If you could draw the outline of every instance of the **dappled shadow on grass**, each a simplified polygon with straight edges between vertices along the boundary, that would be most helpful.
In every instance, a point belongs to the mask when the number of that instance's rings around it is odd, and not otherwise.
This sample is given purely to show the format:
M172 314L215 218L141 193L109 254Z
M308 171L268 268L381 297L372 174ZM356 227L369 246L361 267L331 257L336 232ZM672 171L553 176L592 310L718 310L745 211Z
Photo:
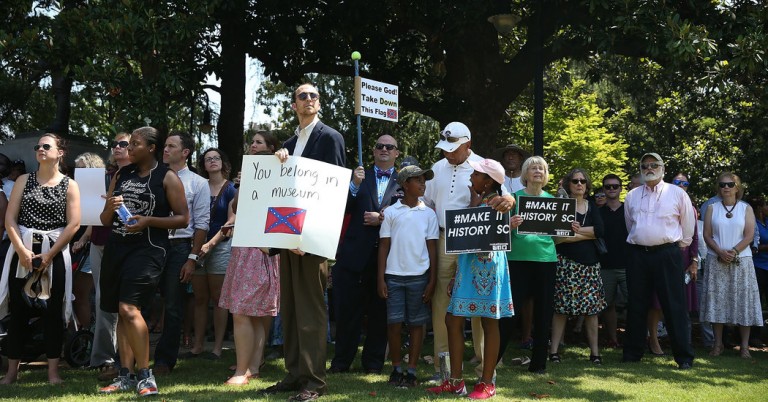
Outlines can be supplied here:
M685 371L677 370L672 357L655 358L646 356L641 363L620 363L621 349L603 349L604 365L595 367L588 362L588 349L570 346L561 351L563 362L557 365L549 363L545 376L528 373L527 367L505 366L498 370L498 393L494 401L531 400L544 396L546 400L581 400L598 401L621 400L762 400L768 385L768 351L753 351L751 360L740 359L737 352L727 350L721 357L710 357L704 349L698 349L694 369ZM234 352L227 350L220 362L197 359L181 361L173 373L157 378L161 395L150 400L184 401L285 401L292 393L262 396L258 391L282 379L285 374L283 359L270 360L262 372L262 377L243 387L225 386L224 382L231 373L227 367L234 362ZM96 382L96 371L78 370L63 370L62 375L66 384L59 386L47 385L46 371L44 367L25 370L18 385L0 388L0 399L15 398L26 401L47 401L124 400L136 400L135 392L105 396L98 395L98 387L105 384ZM392 367L387 363L381 375L364 374L360 372L358 359L349 373L328 375L329 394L320 401L418 401L451 400L456 398L431 396L426 393L426 384L412 389L397 389L385 384ZM469 391L475 382L473 366L465 362L465 377ZM432 366L422 362L419 366L418 376L423 379L434 373ZM530 354L528 351L510 350L509 357L519 354ZM334 354L331 347L329 357Z
M761 400L765 391L758 391L768 386L765 374L768 363L768 356L763 352L753 353L753 359L747 360L734 356L709 357L704 350L697 350L698 357L692 370L678 370L672 356L660 358L646 357L639 363L621 363L621 350L603 350L604 362L603 366L594 366L588 360L588 350L565 350L560 352L564 362L557 364L548 363L546 375L529 374L525 368L518 367L500 371L497 382L502 390L498 393L513 399L532 399L544 395L547 399L606 400L667 399L672 400L721 400L734 398L733 390L743 390L745 385L757 385L754 390L745 390L754 394L738 394L741 400Z

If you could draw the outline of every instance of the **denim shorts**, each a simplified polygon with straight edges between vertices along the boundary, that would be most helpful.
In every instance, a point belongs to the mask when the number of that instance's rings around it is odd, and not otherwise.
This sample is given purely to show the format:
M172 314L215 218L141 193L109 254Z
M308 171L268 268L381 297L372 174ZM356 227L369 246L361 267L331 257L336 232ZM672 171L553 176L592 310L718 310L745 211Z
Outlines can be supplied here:
M425 290L429 280L429 273L427 272L421 275L409 276L385 275L385 281L387 286L388 296L386 301L387 307L387 323L390 324L406 322L409 325L417 326L426 324L430 319L430 307L422 301L422 296Z

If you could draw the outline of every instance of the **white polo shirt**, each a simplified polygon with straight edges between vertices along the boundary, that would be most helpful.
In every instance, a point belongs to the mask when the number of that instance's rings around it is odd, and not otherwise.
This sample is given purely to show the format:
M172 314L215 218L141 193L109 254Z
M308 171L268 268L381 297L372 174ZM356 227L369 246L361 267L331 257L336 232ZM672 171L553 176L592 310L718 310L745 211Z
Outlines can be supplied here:
M436 211L440 228L445 228L445 210L451 210L465 208L469 206L471 200L469 186L471 185L470 176L474 170L467 161L479 162L484 159L470 150L470 155L462 164L456 165L452 165L444 158L435 163L432 167L434 174L434 178L426 182L426 188L424 198L425 203Z
M384 213L384 220L380 228L380 238L391 238L391 245L387 259L386 274L401 276L415 276L424 274L430 268L430 262L425 240L437 240L439 236L439 228L435 212L420 201L416 207L412 208L398 201L386 209Z

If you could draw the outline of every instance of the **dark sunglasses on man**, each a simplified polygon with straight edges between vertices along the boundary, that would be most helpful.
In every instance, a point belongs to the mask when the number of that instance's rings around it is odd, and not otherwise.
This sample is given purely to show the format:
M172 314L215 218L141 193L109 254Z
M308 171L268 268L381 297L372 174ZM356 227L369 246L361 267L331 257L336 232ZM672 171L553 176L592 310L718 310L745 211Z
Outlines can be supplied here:
M603 186L604 190L616 190L620 189L621 186L618 184L606 184L604 185Z
M446 141L450 143L454 143L458 141L462 138L466 138L466 136L452 137L451 136L451 132L449 131L445 131L440 134L440 138L442 141Z
M390 144L376 143L375 145L375 149L377 150L381 150L385 148L387 149L385 150L391 151L397 149L397 146Z
M124 140L120 141L115 141L110 144L111 148L127 148L129 144L129 142Z
M684 187L688 187L690 183L687 181L682 180L678 179L674 179L673 182L674 185L678 185L678 186L682 185Z
M652 169L656 169L660 167L664 166L663 163L652 162L650 163L644 163L640 165L641 169L643 170Z
M308 100L306 99L316 100L320 97L318 93L310 92L302 92L297 95L297 99L304 101Z

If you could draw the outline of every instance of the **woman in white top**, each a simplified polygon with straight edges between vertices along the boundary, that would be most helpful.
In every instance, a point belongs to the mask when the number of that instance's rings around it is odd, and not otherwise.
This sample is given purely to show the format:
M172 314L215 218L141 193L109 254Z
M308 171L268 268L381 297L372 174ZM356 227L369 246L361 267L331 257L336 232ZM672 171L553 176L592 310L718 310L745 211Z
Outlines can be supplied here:
M739 177L727 171L718 177L718 192L723 201L708 206L704 221L704 238L708 248L708 253L704 275L704 289L702 301L702 321L711 322L715 333L715 341L710 355L717 356L723 352L722 332L724 323L738 325L741 338L740 356L744 358L751 358L748 347L750 326L762 324L762 313L750 246L754 237L755 218L752 208L746 203L741 201L741 183Z

